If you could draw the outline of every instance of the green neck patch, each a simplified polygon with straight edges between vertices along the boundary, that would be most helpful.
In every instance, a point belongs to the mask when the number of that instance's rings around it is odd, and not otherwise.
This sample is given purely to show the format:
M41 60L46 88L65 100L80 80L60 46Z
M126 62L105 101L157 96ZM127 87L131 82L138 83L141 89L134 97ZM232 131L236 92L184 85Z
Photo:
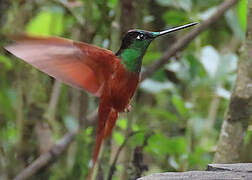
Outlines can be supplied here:
M134 49L126 49L122 52L121 57L122 64L123 62L126 66L127 71L134 72L140 71L141 66L142 62L141 62L142 60L140 59L141 55L142 54L138 51Z
M122 63L126 65L126 67L127 71L131 72L135 72L139 73L141 69L142 61L142 59L151 41L152 40L145 40L141 41L135 40L128 48L124 49L122 49L121 54L120 52L119 56L121 59Z

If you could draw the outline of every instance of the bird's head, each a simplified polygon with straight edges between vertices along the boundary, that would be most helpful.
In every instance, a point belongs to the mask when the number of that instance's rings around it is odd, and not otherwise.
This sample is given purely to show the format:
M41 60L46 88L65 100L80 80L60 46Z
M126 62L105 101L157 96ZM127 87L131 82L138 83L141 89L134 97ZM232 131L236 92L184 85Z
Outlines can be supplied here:
M184 25L171 28L170 29L159 32L154 32L142 30L134 29L127 32L122 41L121 47L120 49L116 54L119 54L119 51L121 50L129 48L135 48L144 50L147 49L147 48L152 41L153 40L157 37L173 32L189 27L198 24L194 22L195 23L192 23Z
M163 35L183 29L198 24L196 23L192 23L188 24L171 28L170 29L158 32L154 32L136 29L128 31L124 37L120 48L116 54L118 56L120 56L127 66L131 66L132 67L132 71L139 70L139 65L141 65L141 61L148 47L153 40L158 37Z

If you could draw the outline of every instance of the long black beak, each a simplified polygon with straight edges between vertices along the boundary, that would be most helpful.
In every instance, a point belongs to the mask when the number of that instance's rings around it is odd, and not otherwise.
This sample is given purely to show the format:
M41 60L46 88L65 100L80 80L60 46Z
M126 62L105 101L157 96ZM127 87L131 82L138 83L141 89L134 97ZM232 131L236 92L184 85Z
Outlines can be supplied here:
M194 22L192 23L180 26L174 27L170 29L159 32L155 32L158 34L154 37L158 37L164 35L168 33L174 32L179 30L187 28L195 25L199 23L196 22Z

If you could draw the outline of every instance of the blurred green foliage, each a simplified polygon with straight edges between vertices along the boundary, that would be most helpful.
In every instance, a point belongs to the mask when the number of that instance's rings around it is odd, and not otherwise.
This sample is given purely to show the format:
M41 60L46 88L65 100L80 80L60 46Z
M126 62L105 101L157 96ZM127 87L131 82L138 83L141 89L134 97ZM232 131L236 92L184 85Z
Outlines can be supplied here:
M133 101L133 110L130 115L122 114L118 120L110 143L105 146L102 158L103 173L107 175L111 160L114 156L116 150L125 140L126 134L130 131L141 131L128 139L127 147L132 162L134 149L138 146L143 146L143 154L145 162L150 168L145 174L163 171L182 171L196 169L205 169L207 163L211 163L221 125L234 82L236 76L235 72L239 55L238 50L245 35L246 24L247 0L241 0L238 6L228 11L224 17L220 19L198 37L178 56L169 60L170 62L141 84ZM13 57L1 49L0 56L0 173L4 179L12 178L39 155L39 143L36 139L35 124L39 121L47 121L43 118L48 106L54 80ZM62 0L48 1L27 1L12 1L7 12L8 18L5 24L0 30L1 34L21 32L37 35L56 35L89 42L99 46L111 48L114 41L120 44L119 36L120 8L118 0L93 0L66 1ZM146 6L137 6L137 13L140 19L133 27L154 31L194 21L203 21L214 13L221 0L177 0L145 0ZM88 170L92 156L92 151L95 140L95 125L85 125L64 156L52 166L36 175L35 179L41 179L46 178L51 180L66 179L82 179L87 176ZM68 131L77 128L79 119L83 118L71 113L70 108L73 104L73 96L71 87L63 86L60 90L59 100L55 117L51 126L58 126L48 128L52 131L54 143ZM150 47L143 60L144 68L159 58L165 49L190 30L186 30L155 41ZM80 109L86 108L88 112L92 112L97 107L98 103L96 99L88 96L88 107L81 107ZM125 167L119 159L117 166L117 172L113 179L120 179ZM40 119L34 118L34 106L43 112L35 111L35 115L42 114ZM251 137L251 130L246 140L248 144ZM145 134L154 133L147 140ZM8 43L7 39L0 46L4 46ZM152 11L159 11L159 17ZM122 153L121 160L126 155ZM151 3L156 4L152 8ZM157 20L163 22L158 24ZM145 23L144 19L149 19Z
M63 10L58 8L58 9L55 8L51 10L42 11L29 22L26 27L26 32L32 35L58 35L58 36L62 35L63 31Z

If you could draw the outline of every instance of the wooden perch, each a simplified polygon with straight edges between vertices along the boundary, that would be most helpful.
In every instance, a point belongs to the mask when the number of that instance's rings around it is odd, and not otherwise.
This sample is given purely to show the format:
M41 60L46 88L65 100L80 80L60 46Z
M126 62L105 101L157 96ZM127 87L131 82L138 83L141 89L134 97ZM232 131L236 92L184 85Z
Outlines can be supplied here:
M137 179L138 180L167 180L171 179L182 180L200 180L205 179L209 180L224 179L228 179L232 180L236 179L238 180L242 179L247 180L252 179L252 163L239 163L237 164L209 164L206 171L197 171L179 172L175 172L159 173L153 174Z

